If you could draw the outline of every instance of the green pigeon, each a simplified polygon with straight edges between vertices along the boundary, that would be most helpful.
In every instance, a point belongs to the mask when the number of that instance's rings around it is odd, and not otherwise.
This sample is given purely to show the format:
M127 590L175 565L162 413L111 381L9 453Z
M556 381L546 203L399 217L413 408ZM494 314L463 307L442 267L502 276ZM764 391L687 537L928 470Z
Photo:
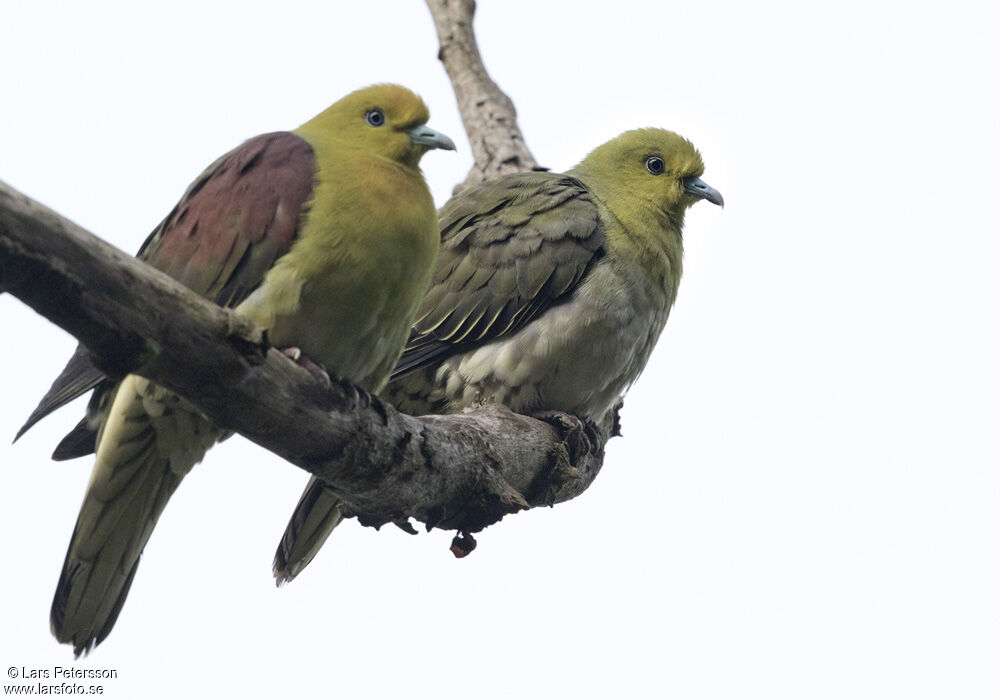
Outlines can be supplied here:
M271 343L311 367L318 363L333 377L353 382L372 393L383 388L404 346L421 297L428 287L439 242L433 199L417 164L428 149L455 149L452 140L426 126L429 113L421 98L402 86L378 85L352 92L292 132L271 133L252 138L215 161L191 185L176 206L144 243L138 257L220 305L232 307L266 329ZM72 645L77 657L105 639L114 625L135 576L140 556L161 512L183 478L213 444L227 436L180 397L139 376L131 374L116 384L102 375L79 349L21 432L64 403L96 386L86 417L60 444L53 458L64 459L96 451L96 461L64 563L51 610L51 628L58 640Z
M488 402L502 403L520 414L559 411L597 422L612 409L642 371L664 327L677 294L682 271L684 214L700 199L723 206L723 195L700 179L705 169L699 153L688 140L670 131L650 127L626 132L593 150L579 165L564 174L541 172L509 175L456 194L439 212L441 247L431 285L420 305L408 343L382 396L410 415L453 413ZM278 585L293 579L311 560L342 517L337 496L313 478L300 500L277 549L273 567Z

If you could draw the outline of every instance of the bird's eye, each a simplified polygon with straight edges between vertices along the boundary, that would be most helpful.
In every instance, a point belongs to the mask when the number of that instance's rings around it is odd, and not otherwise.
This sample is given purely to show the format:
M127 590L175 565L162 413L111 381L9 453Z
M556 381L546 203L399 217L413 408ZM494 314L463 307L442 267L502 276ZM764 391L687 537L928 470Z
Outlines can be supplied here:
M665 169L664 161L659 156L651 156L646 159L645 164L648 172L654 175L659 175L663 173Z
M368 124L374 127L382 126L385 122L385 118L381 109L373 109L366 112L365 118Z

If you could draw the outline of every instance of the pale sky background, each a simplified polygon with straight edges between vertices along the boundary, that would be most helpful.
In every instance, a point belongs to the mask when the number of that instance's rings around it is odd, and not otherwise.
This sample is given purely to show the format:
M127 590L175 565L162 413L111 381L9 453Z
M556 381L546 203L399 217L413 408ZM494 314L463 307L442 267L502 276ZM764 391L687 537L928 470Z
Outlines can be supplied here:
M448 553L451 533L408 535L345 524L302 577L279 591L270 577L271 555L307 475L239 437L213 450L177 492L152 538L126 605L112 636L78 667L117 669L103 697L638 698L997 698L1000 694L1000 492L998 339L998 140L996 11L984 2L637 2L597 3L481 0L476 27L488 70L516 102L527 143L542 164L561 171L625 128L662 125L690 137L703 151L707 181L725 194L725 211L702 203L688 215L685 277L672 318L622 414L625 436L610 443L604 470L591 489L576 501L510 518L480 535L478 551L461 562ZM132 253L204 166L248 136L296 126L344 94L371 82L396 81L419 91L431 107L431 124L460 143L459 154L431 152L423 164L439 205L472 161L423 2L57 3L5 2L0 13L0 178ZM0 604L0 669L69 666L73 656L47 629L50 602L92 461L52 463L47 455L83 412L81 401L45 420L14 447L6 444L69 357L75 340L4 294L0 439L0 545L4 558Z

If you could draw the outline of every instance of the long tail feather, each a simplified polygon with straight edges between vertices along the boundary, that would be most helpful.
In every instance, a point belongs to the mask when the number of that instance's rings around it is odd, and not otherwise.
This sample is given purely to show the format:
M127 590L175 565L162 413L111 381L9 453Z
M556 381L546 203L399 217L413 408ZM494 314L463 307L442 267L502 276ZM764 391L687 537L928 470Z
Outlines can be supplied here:
M343 519L339 505L341 500L315 478L311 478L292 515L276 551L273 564L273 571L278 587L295 578L313 559L334 529Z
M221 433L195 413L181 399L137 376L128 376L119 388L98 441L95 466L66 556L53 601L50 618L52 631L60 642L72 644L77 656L87 652L106 638L116 622L133 581L141 554L159 517L181 480Z

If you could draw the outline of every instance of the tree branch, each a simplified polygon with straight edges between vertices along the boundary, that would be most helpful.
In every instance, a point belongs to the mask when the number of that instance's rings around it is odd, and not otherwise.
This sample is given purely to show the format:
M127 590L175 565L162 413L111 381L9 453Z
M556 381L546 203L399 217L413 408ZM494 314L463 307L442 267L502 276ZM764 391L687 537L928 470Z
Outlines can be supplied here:
M171 278L106 243L0 181L0 286L79 339L92 352L95 365L114 378L136 372L184 397L216 425L237 432L329 483L363 524L376 525L411 517L431 527L475 532L518 510L569 500L586 489L600 470L605 440L617 433L616 418L608 418L591 440L568 420L562 428L491 405L462 415L411 417L349 384L326 384L266 344L266 334L250 321L191 292Z
M486 180L506 174L547 169L539 167L526 145L517 122L516 111L511 100L488 75L479 52L472 26L475 4L474 0L426 0L434 21L440 43L438 57L442 62L451 81L465 129L471 146L475 161L465 181L455 188L455 193Z

